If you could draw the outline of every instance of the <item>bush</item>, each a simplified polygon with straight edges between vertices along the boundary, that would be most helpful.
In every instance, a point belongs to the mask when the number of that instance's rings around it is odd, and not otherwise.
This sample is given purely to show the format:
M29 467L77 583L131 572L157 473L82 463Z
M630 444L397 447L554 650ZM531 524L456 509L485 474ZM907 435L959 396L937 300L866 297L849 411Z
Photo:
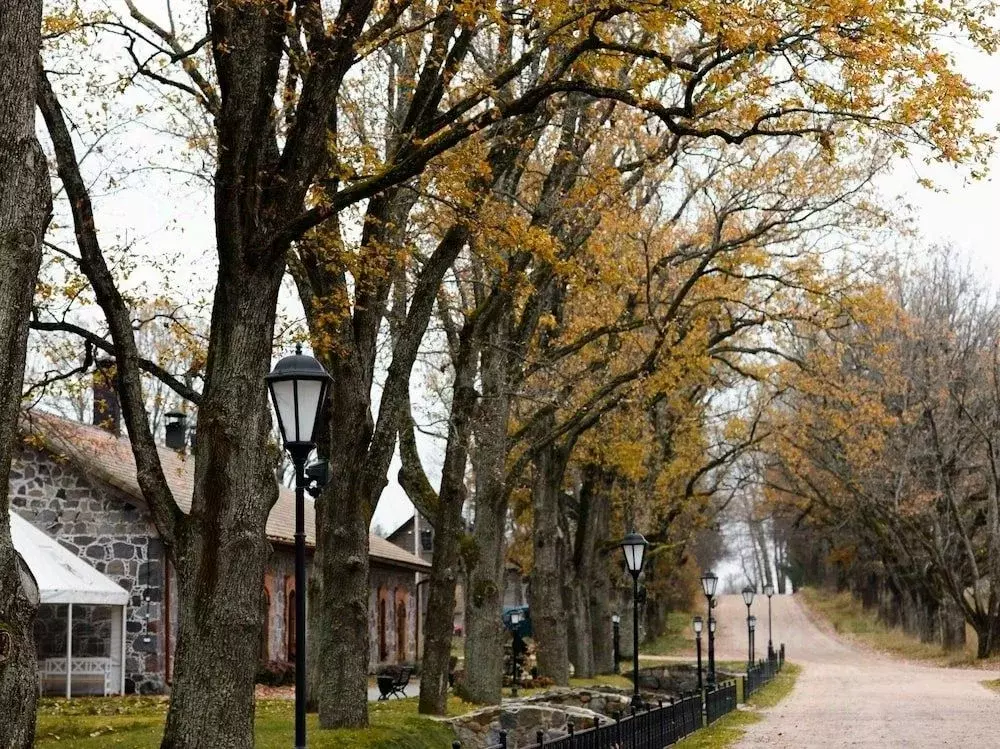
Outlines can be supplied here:
M295 678L295 664L284 661L271 661L266 663L261 663L258 667L255 681L258 684L275 687L282 686L288 686L294 684Z

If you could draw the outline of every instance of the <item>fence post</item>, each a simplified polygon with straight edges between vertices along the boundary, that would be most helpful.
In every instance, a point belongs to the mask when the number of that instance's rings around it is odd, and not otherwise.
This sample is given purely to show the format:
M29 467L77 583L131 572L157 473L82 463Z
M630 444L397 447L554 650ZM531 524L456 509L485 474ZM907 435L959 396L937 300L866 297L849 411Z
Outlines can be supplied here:
M500 749L508 749L508 744L507 733L505 730L501 730L499 735L500 741Z
M452 742L452 749L461 749L461 742L457 740L456 740Z
M538 748L544 746L544 732L541 730L537 730L536 735L536 740Z
M569 720L567 723L568 732L569 736L569 744L571 749L576 746L575 733L575 726L572 720Z

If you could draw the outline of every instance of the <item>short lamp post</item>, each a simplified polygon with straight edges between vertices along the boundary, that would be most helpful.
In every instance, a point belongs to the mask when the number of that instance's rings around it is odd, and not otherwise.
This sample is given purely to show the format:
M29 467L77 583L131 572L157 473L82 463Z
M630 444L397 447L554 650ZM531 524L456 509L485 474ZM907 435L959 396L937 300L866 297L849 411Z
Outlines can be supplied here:
M718 578L713 571L705 571L701 578L702 588L708 604L709 631L708 638L708 673L707 684L710 689L716 685L714 640L715 622L712 616L713 600L716 593Z
M633 579L633 669L634 691L630 706L635 711L641 710L642 704L639 689L639 648L638 625L638 602L639 596L638 581L643 565L645 550L648 544L645 538L633 530L621 542L627 568Z
M696 639L697 675L697 686L699 693L703 690L702 669L702 642L701 638L703 627L703 619L699 616L694 616L692 624Z
M510 612L510 620L512 631L512 697L518 697L518 687L520 675L520 666L519 655L521 638L520 631L520 627L523 616L521 610L515 609Z
M616 675L620 673L620 617L617 613L612 615L613 635L613 671Z
M750 647L750 663L753 664L755 659L755 644L756 616L751 616L749 619Z
M748 663L752 665L753 661L752 640L750 625L751 617L751 608L755 595L755 589L751 587L747 586L742 591L743 600L747 608L747 622L748 644Z
M773 584L769 583L764 587L764 592L768 600L768 660L773 661L775 657L775 653L773 648L772 635L772 625L771 604L771 600L775 592Z
M305 568L304 493L306 488L305 461L315 446L314 431L318 416L323 407L331 379L320 363L313 357L301 354L301 346L296 346L296 354L281 359L265 378L277 416L284 447L292 459L295 470L295 639L295 748L300 749L306 747L306 594Z

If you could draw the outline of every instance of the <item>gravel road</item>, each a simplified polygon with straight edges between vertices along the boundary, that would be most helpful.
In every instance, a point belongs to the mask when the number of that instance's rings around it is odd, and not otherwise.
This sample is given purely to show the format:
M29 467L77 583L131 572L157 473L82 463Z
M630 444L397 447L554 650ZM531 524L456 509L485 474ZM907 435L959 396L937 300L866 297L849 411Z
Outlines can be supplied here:
M787 747L791 749L810 747L1000 747L1000 698L979 683L984 680L998 678L999 674L983 670L936 668L876 655L842 640L813 623L795 596L773 597L774 644L785 642L789 660L803 666L794 691L777 706L765 712L763 721L752 726L737 747ZM746 659L746 608L739 596L722 596L717 610L718 659ZM757 655L767 655L767 599L761 596L752 607L758 619Z

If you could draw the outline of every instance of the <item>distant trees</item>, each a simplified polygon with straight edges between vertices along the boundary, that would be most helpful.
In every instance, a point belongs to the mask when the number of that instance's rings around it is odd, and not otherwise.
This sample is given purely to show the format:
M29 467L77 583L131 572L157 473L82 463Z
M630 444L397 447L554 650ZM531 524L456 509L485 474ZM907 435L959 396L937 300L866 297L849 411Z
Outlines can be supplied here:
M767 476L771 499L786 513L797 506L798 519L827 545L818 570L833 566L841 584L847 584L870 606L876 607L890 623L902 625L925 640L953 646L964 642L964 620L976 631L980 658L997 653L1000 604L1000 531L997 428L1000 424L1000 313L996 293L960 263L953 253L938 250L913 270L897 270L882 286L871 288L870 311L817 341L804 356L804 368L779 380L783 392L773 416L772 465Z

